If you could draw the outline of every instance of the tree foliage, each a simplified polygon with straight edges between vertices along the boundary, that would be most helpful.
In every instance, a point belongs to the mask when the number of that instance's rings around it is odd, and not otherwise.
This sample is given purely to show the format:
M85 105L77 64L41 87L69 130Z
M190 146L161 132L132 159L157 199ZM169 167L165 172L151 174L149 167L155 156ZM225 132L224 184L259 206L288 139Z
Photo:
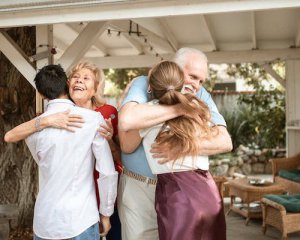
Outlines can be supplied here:
M240 106L244 106L240 112L240 121L241 127L238 126L240 136L242 141L247 141L248 144L253 143L261 147L267 148L284 147L285 145L285 92L283 88L272 85L269 85L268 90L265 83L270 81L270 80L265 71L257 64L243 63L245 64L235 64L229 65L227 73L231 76L245 79L247 85L252 86L254 90L253 93L238 96L238 102ZM275 70L277 71L284 67L281 62L275 66Z
M144 75L148 75L149 68L136 68L132 69L110 69L104 70L105 78L106 76L106 81L110 82L113 86L113 88L107 93L110 95L115 97L119 97L122 92L130 81L136 77L139 76Z

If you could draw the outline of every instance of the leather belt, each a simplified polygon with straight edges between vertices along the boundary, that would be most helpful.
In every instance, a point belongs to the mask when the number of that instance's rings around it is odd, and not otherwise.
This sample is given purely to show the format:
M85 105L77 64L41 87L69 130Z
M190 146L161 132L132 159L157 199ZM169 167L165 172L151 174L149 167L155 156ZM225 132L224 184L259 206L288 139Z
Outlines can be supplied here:
M123 174L124 174L132 178L141 182L144 182L148 184L156 185L157 183L157 179L154 179L147 177L141 175L128 170L125 168L123 168Z

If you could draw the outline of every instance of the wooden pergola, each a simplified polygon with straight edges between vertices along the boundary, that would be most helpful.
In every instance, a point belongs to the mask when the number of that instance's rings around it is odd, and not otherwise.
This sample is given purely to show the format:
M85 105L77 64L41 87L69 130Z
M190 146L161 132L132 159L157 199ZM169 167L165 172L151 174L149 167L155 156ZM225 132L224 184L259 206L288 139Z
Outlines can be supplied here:
M291 125L300 120L300 89L300 0L204 0L93 0L89 1L77 0L41 0L37 1L29 0L5 0L0 2L0 49L31 84L37 70L30 63L36 60L38 68L50 62L60 63L66 70L83 58L92 61L102 68L116 68L149 67L162 59L170 59L180 47L191 47L199 49L206 53L210 63L227 63L256 62L262 65L270 75L286 88L287 104L286 114L287 118L287 138L288 156L300 152L300 126ZM6 33L5 29L18 26L36 26L36 38L37 50L35 56L26 56ZM286 79L282 79L272 68L270 63L277 60L286 61Z

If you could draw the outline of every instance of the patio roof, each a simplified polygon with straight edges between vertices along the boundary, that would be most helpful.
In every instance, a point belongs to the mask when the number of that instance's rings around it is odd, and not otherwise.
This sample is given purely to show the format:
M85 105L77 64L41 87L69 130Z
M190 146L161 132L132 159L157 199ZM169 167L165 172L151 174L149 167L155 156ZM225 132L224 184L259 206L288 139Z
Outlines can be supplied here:
M35 1L6 0L0 2L0 27L5 28L20 26L53 24L53 45L58 49L54 59L67 67L83 57L97 63L103 68L148 67L159 61L161 58L168 59L181 47L191 47L199 49L207 53L210 63L251 62L267 62L278 59L300 58L300 0L269 0L265 1L249 0L234 1L224 0L205 1L181 0L166 0L162 1L152 0L107 0L89 1L71 0L55 1L51 0ZM81 52L75 55L74 51Z

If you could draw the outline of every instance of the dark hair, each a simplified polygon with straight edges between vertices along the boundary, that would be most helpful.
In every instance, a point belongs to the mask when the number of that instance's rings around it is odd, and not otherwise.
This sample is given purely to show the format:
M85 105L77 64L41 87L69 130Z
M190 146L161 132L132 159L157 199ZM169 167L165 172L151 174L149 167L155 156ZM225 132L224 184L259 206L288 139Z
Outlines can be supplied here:
M36 75L34 79L35 84L37 89L39 93L48 99L51 100L55 99L61 96L66 95L68 94L68 90L67 77L65 72L61 66L59 65L47 65L42 68Z

